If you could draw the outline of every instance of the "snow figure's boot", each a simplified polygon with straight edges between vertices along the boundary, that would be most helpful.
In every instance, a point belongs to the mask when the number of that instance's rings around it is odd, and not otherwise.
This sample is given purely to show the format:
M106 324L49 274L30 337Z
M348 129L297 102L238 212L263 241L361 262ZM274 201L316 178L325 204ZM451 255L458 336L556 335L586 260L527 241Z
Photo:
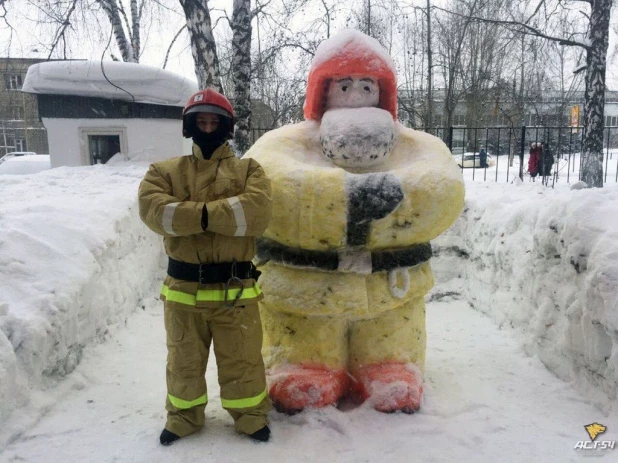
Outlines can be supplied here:
M354 396L360 401L367 400L376 410L389 413L399 411L410 414L419 410L423 391L421 372L416 365L399 363L383 363L364 366L353 372L356 381L352 386Z
M280 413L295 414L306 408L319 408L335 404L347 391L349 387L349 377L345 371L316 367L307 367L292 365L278 367L270 376L271 381L269 393L274 406Z

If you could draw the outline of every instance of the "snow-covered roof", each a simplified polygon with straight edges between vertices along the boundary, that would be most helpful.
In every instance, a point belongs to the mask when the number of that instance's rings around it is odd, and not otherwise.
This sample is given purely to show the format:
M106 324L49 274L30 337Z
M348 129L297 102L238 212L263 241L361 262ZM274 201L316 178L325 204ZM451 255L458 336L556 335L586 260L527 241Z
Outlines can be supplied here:
M190 96L198 90L197 83L182 76L166 70L142 64L108 61L83 61L60 61L39 63L29 67L22 89L26 93L68 95L107 98L132 101L131 94L136 102L183 107Z

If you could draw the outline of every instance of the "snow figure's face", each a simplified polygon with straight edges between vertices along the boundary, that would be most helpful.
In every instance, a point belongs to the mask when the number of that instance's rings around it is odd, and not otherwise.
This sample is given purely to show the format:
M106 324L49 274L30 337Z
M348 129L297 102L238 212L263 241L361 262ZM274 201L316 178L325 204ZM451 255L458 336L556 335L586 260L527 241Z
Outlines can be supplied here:
M322 147L322 155L338 166L345 168L365 168L377 165L388 159L395 139L395 125L391 114L387 111L376 107L379 102L379 86L372 78L350 77L334 80L330 83L327 99L327 109L322 118L320 126L320 140Z
M346 78L334 79L330 83L327 95L327 109L340 108L377 107L379 102L379 85L372 79L367 77L363 78L347 77Z

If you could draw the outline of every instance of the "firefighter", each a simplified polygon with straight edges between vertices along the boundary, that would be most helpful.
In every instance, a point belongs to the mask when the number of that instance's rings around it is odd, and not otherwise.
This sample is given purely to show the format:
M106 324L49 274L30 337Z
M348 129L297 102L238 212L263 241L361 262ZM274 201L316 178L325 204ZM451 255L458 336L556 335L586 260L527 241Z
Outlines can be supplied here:
M234 111L228 99L210 88L192 95L183 111L183 135L193 140L192 154L152 164L141 183L138 192L140 217L149 228L162 236L169 260L167 274L161 292L164 308L167 349L167 421L159 442L165 446L204 427L204 412L208 399L205 375L211 341L217 361L221 403L234 420L236 431L259 441L268 441L270 434L266 415L271 407L267 394L262 353L262 328L258 307L262 294L256 282L259 273L251 261L256 252L255 238L267 228L272 210L270 182L257 160L237 158L228 143L234 129Z

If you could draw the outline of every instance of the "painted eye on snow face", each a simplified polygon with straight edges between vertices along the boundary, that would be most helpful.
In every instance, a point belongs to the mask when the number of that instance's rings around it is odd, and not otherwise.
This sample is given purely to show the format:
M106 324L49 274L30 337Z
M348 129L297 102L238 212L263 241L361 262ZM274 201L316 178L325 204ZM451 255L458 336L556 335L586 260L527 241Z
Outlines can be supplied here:
M348 87L349 86L345 85L343 86L342 87L342 91L345 92L346 92Z
M364 89L366 92L370 92L371 90L369 86L365 86Z

